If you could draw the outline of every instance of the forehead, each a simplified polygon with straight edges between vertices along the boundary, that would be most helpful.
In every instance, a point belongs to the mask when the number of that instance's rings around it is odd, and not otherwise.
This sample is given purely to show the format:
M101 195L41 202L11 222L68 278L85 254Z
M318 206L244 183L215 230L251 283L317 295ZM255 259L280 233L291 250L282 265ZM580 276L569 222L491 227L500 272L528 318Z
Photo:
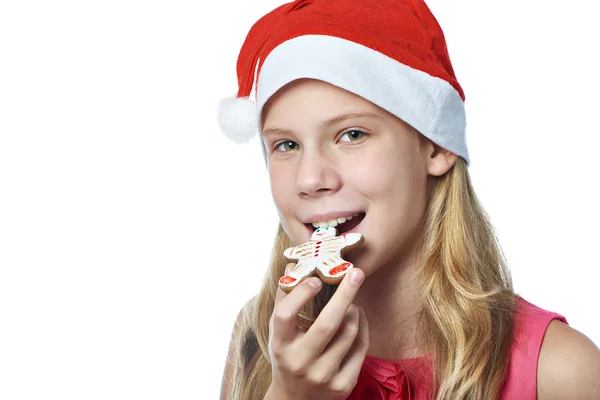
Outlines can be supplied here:
M274 127L281 128L288 125L299 126L309 121L322 122L334 118L340 114L349 112L370 114L384 117L387 112L362 97L325 82L309 79L301 79L292 82L277 91L267 102L263 108L261 116L261 131Z

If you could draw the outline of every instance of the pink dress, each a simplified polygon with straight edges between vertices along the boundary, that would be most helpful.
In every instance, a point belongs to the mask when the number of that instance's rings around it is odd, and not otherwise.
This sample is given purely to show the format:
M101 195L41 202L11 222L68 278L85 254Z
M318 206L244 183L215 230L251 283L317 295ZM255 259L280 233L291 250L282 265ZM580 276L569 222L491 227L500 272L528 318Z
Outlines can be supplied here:
M415 358L400 360L388 360L370 356L366 357L356 386L347 400L429 400L433 398L432 391L431 357L429 355ZM514 329L515 341L512 346L508 374L501 395L501 400L536 400L537 363L542 341L546 330L550 322L554 319L567 323L566 319L561 315L543 310L519 297L517 304Z

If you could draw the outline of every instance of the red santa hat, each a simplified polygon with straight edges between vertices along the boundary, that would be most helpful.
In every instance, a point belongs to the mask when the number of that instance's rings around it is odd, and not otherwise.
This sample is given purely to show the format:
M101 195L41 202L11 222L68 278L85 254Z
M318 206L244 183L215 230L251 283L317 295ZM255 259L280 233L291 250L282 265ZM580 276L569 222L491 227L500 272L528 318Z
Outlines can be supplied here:
M261 129L260 118L263 106L280 88L297 79L308 78L324 81L360 96L400 118L437 144L469 161L466 139L466 120L463 91L456 78L451 64L442 29L423 0L298 0L281 6L259 19L250 30L241 49L237 64L239 90L236 97L223 99L219 102L218 121L222 132L231 139L241 143L249 141ZM249 99L254 86L255 102Z

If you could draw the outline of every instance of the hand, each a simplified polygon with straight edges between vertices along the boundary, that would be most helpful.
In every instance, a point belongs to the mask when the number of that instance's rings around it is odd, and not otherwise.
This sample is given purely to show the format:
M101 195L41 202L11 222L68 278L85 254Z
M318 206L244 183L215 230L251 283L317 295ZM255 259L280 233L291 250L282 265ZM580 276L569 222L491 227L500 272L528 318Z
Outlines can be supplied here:
M267 398L286 399L339 400L347 398L355 386L369 346L368 325L363 309L352 303L363 280L356 284L350 281L355 273L364 279L364 271L354 267L343 279L333 296L309 329L304 332L298 325L298 314L303 308L319 291L322 285L321 281L315 277L307 279L287 294L279 288L276 297L274 311L270 319L269 350L272 366L272 381L267 394Z

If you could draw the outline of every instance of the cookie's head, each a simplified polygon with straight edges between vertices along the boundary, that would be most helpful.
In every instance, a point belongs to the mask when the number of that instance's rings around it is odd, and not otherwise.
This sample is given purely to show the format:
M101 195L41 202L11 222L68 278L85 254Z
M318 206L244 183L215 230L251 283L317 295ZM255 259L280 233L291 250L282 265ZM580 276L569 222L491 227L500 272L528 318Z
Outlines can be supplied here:
M336 235L336 229L333 227L325 227L323 228L319 228L314 231L311 237L311 240L322 240L331 237L335 237Z

